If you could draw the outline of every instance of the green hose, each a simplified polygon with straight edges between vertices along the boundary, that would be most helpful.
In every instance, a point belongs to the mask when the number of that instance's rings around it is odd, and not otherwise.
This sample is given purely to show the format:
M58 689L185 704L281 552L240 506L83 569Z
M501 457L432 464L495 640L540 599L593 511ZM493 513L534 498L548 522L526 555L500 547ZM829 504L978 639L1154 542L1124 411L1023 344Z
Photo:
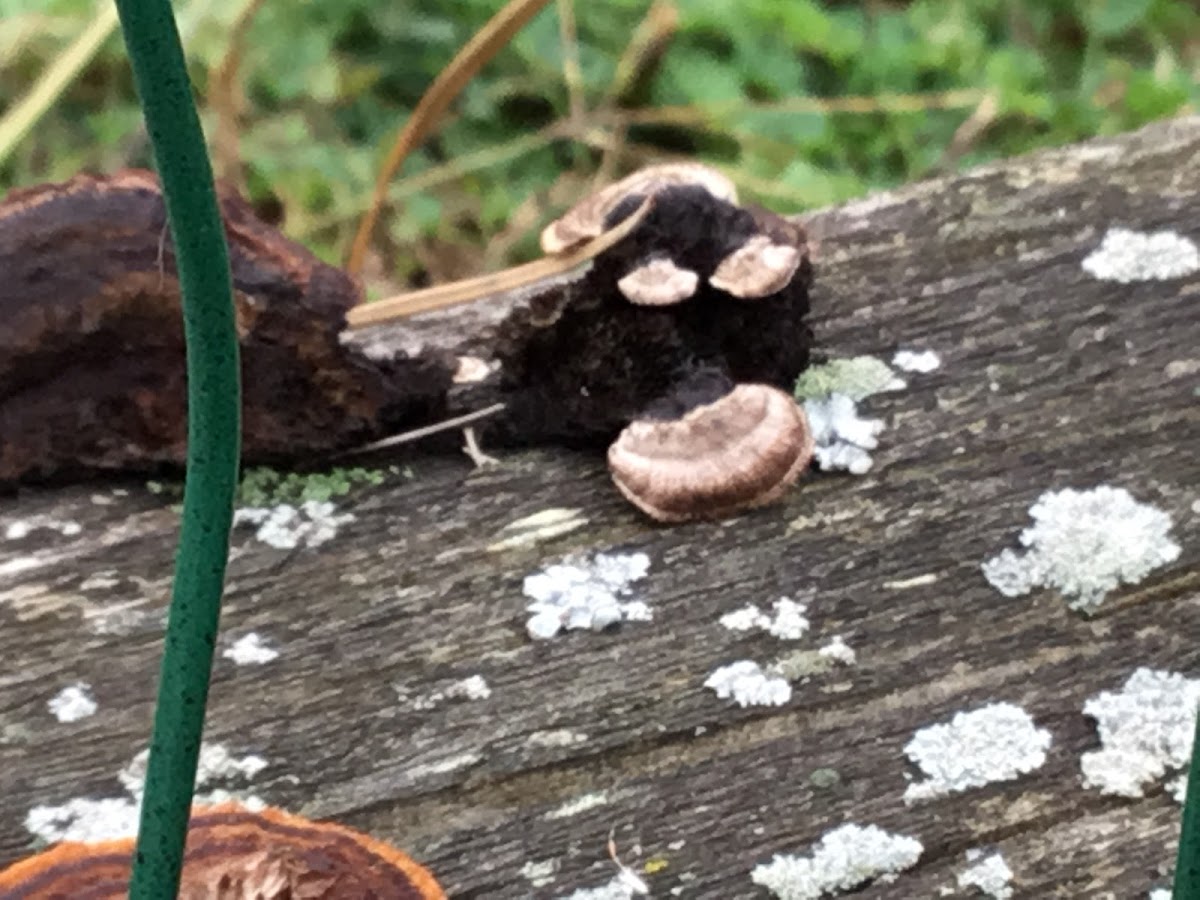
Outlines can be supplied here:
M228 253L213 184L212 173L169 0L115 0L158 170L177 259L187 350L188 418L187 472L179 549L167 628L140 825L129 896L133 900L163 900L177 895L202 732L219 614L238 471L240 436L239 364Z
M1173 900L1200 900L1200 714L1198 714L1191 763L1190 763L1174 883Z

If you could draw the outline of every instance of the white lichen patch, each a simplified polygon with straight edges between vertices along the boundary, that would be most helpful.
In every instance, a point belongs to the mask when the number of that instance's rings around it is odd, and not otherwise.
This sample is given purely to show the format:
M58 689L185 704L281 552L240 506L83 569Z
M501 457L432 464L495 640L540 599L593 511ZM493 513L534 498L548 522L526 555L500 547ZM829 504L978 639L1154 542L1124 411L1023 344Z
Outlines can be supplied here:
M720 617L720 624L730 630L739 631L762 630L782 640L798 640L808 631L810 624L805 615L807 608L805 603L784 597L774 602L770 615L764 612L757 606L753 604Z
M84 682L80 682L63 689L48 702L49 709L59 722L66 723L75 722L93 715L97 710L98 706L91 693L91 686Z
M1172 900L1170 889L1160 889L1162 888L1152 890L1149 895L1149 900Z
M917 351L905 349L897 351L892 360L892 365L899 370L913 373L926 374L934 371L940 367L941 363L939 355L931 350Z
M1081 761L1084 784L1103 793L1129 797L1142 797L1146 787L1188 766L1193 750L1195 721L1200 704L1200 679L1189 679L1178 673L1140 668L1131 674L1120 691L1099 693L1084 704L1084 714L1096 720L1102 749L1084 754Z
M250 632L237 640L222 653L223 657L232 661L237 665L261 665L272 661L279 657L279 651L267 644L257 632Z
M999 852L985 856L978 849L967 851L967 861L972 864L957 876L958 886L963 889L976 888L979 892L996 900L1010 900L1014 893L1011 883L1013 873Z
M53 531L65 537L77 536L82 530L82 526L77 522L70 520L65 520L44 516L36 516L26 519L19 519L11 522L5 527L4 535L7 540L21 540L38 530L44 530Z
M926 780L909 785L904 796L906 803L963 791L996 782L1010 780L1042 767L1052 738L1048 731L1036 727L1031 717L1020 707L1007 703L995 703L973 711L957 713L949 723L941 723L918 730L905 748L905 754L926 774Z
M758 663L750 660L741 660L715 669L704 682L704 686L714 691L719 699L731 699L741 707L754 706L777 706L785 704L791 699L792 687L785 678L765 672Z
M873 461L869 451L878 447L878 436L885 426L882 420L860 418L855 400L841 394L835 394L825 398L804 401L804 409L815 442L814 457L821 468L826 471L843 470L855 475L865 475L872 467Z
M1188 775L1182 775L1169 784L1168 789L1173 799L1181 805L1185 804L1188 782Z
M858 475L865 474L873 465L869 451L877 447L878 437L885 425L881 420L861 418L858 413L857 402L879 393L904 389L906 385L884 361L868 356L862 356L849 359L839 359L811 367L800 375L795 385L794 396L803 405L815 443L814 458L823 470L842 470Z
M818 650L820 656L845 665L854 665L856 661L856 652L844 640L840 635L836 635Z
M490 552L499 552L530 547L563 536L587 525L588 520L579 509L559 508L549 508L510 523L503 528L499 539L485 548Z
M409 700L406 687L398 684L395 687L402 701L409 701L414 710L432 710L449 701L462 700L474 701L491 697L492 691L485 678L480 675L472 675L465 678L449 682L414 699Z
M1107 231L1100 245L1082 261L1082 268L1096 279L1126 283L1174 279L1188 276L1200 271L1200 250L1193 241L1173 231L1162 231L1147 233L1115 226Z
M1026 595L1036 587L1050 587L1070 599L1070 607L1093 612L1120 584L1136 584L1152 571L1177 559L1181 549L1169 536L1172 525L1169 515L1152 506L1138 502L1124 489L1103 485L1089 490L1066 489L1042 494L1030 510L1035 525L1024 530L1019 538L1026 551L1021 556L1009 549L983 563L982 570L989 583L1007 597Z
M777 855L770 862L756 866L751 873L752 882L768 889L782 900L812 900L838 892L853 889L872 880L898 873L915 865L924 849L918 840L907 836L892 834L874 825L865 826L849 823L824 834L809 856Z
M649 621L653 616L645 602L632 598L632 585L644 578L649 569L649 556L639 553L599 553L589 561L570 558L524 578L524 594L529 600L526 609L531 615L526 626L530 637L541 640L551 638L563 630L584 629L601 630L622 621Z
M568 818L598 807L606 805L611 801L606 791L600 791L584 794L565 802L555 809L545 814L546 819L555 819Z
M337 535L339 528L355 519L352 514L338 514L333 502L309 500L297 507L286 503L271 507L247 507L236 510L233 525L251 524L257 526L256 538L261 542L277 549L311 548L326 543Z
M128 837L136 834L149 752L144 749L117 775L128 795L114 798L76 798L61 804L36 806L25 816L26 829L44 842L75 841L93 842ZM262 757L252 755L236 757L221 745L205 745L201 748L196 779L195 804L211 804L235 799L250 810L262 809L265 805L260 798L230 789L231 784L250 781L268 765Z

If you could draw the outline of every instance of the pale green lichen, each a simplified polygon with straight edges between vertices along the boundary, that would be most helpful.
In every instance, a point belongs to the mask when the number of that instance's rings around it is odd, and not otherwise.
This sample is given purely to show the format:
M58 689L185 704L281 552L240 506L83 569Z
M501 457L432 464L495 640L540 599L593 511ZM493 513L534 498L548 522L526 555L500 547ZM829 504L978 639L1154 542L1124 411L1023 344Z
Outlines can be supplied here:
M837 394L859 401L878 393L903 389L905 384L884 361L866 355L847 359L836 359L810 367L799 376L794 387L794 395L798 401L819 400Z
M357 467L332 469L326 472L288 473L265 467L247 469L243 474L239 488L238 505L244 507L269 507L284 503L297 504L308 502L325 502L348 493L357 487L381 485L386 475L381 471Z

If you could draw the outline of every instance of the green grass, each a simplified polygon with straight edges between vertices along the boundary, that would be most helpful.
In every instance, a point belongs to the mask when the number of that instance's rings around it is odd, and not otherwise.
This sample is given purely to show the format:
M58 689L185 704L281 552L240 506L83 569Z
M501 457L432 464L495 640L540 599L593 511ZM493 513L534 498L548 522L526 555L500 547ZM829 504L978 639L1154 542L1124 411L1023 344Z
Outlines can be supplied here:
M1200 107L1200 21L1190 0L930 0L923 2L818 3L811 0L678 0L679 25L660 64L623 91L624 108L652 118L661 107L697 107L687 124L649 123L630 128L616 164L623 169L668 154L691 154L726 167L750 196L783 211L829 204L937 172L1133 127ZM435 74L498 6L498 0L342 0L336 4L267 1L250 26L239 80L245 99L239 139L246 184L257 206L328 261L342 258L388 142ZM618 61L631 38L623 23L640 21L649 0L575 3L587 142L538 137L540 129L565 127L569 108L557 14L553 3L471 84L438 135L409 160L395 186L393 208L378 233L372 285L377 291L424 279L441 280L535 255L537 229L593 174L612 129L607 103ZM113 39L0 169L0 188L65 177L83 168L106 170L149 161L129 75ZM0 0L0 108L9 106L82 27L95 8L93 0ZM229 45L230 28L245 0L187 0L183 17L195 16L188 51L210 140L215 131L210 79ZM845 96L926 95L965 90L978 92L966 105L905 111L834 112L809 103L808 111L771 109L772 104ZM985 93L994 97L994 111L974 139L955 144L955 135ZM491 165L463 165L482 153Z

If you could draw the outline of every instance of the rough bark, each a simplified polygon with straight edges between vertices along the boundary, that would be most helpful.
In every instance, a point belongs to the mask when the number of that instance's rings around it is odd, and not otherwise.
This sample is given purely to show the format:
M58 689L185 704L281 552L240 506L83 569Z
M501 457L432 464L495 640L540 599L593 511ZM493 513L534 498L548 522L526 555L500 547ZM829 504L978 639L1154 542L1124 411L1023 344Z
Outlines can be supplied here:
M1096 279L1080 266L1111 226L1173 230L1200 241L1200 118L975 169L803 217L818 244L812 305L817 345L829 353L890 355L898 346L937 349L943 367L868 403L889 425L867 477L813 476L782 503L728 522L655 529L616 496L598 455L550 449L507 454L501 467L472 472L466 460L409 455L413 478L393 478L342 508L357 517L326 545L290 552L269 549L238 530L222 627L226 642L255 630L279 646L280 658L259 667L217 661L207 739L269 760L250 790L291 812L336 819L410 850L459 898L560 897L615 875L604 846L611 827L626 863L667 862L650 880L656 897L756 898L748 871L778 852L800 852L846 820L916 836L926 848L916 868L855 895L874 898L932 897L953 884L970 847L998 848L1014 871L1015 897L1137 898L1168 883L1181 810L1161 788L1138 801L1106 797L1080 784L1080 755L1098 744L1082 703L1101 690L1117 689L1138 665L1200 674L1200 423L1196 395L1200 364L1196 277L1126 284ZM134 483L24 491L0 513L0 527L42 516L81 525L77 535L41 530L0 546L0 864L31 851L26 811L79 796L120 796L115 775L147 741L177 521L167 502ZM1033 501L1047 489L1114 483L1171 514L1182 556L1085 619L1050 591L1006 600L982 578L980 561L1015 543ZM908 807L901 798L913 770L902 752L915 730L992 700L1019 704L1054 735L1045 766L1019 779ZM641 549L652 563L639 589L655 620L533 644L525 635L521 578L571 552ZM767 635L735 635L716 624L725 611L808 594L813 631L798 647L812 649L839 633L858 651L858 664L812 675L784 707L738 709L701 686L712 668L742 657L768 661L790 649ZM581 508L588 526L530 549L489 550L505 523L551 506ZM75 680L89 681L100 708L95 717L60 725L46 710L47 699ZM492 696L420 708L410 700L476 673L488 679ZM456 319L443 314L405 325L405 341L445 343ZM552 815L565 804L601 791L608 801L571 815ZM522 867L553 860L553 883L534 887Z

